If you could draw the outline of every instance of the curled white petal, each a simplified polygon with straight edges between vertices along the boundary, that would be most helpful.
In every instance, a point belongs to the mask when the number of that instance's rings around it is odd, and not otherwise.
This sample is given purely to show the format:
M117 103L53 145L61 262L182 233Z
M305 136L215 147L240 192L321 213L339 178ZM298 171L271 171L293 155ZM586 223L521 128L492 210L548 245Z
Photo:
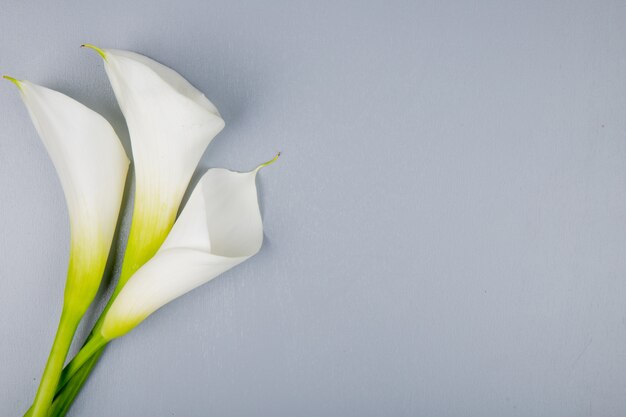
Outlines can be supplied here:
M171 69L149 58L132 52L110 49L98 50L104 54L106 71L128 126L132 146L137 188L136 200L147 206L146 210L153 208L172 223L190 179L204 151L213 138L223 129L224 123L215 106L199 91L180 75Z
M164 243L154 257L135 273L121 291L105 317L101 331L102 335L109 340L126 333L163 305L210 280L254 255L260 250L263 239L263 227L257 199L255 180L258 169L247 173L239 173L221 169L211 169L202 178L190 196L189 200Z
M68 207L71 231L71 250L66 293L74 296L81 305L88 305L97 290L111 245L118 218L129 162L121 143L110 124L101 116L80 103L63 94L27 81L15 81L34 124L50 156L58 174Z

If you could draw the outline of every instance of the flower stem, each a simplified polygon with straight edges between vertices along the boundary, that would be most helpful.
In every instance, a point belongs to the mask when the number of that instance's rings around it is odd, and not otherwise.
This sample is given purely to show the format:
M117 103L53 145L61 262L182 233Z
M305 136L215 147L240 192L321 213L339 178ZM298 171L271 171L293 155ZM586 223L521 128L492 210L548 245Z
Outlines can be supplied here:
M32 408L32 417L46 417L56 391L62 369L70 347L73 338L81 318L80 315L69 313L65 308L61 316L57 332L51 350Z
M61 417L66 415L74 400L79 393L95 365L98 363L99 359L104 351L104 347L102 347L93 355L86 362L68 381L65 386L59 389L51 407L48 417Z
M76 373L91 357L109 342L98 333L95 333L81 349L75 357L66 365L61 374L57 386L57 391L63 388L67 383Z
M88 348L89 352L85 351L89 342L94 339L90 339L76 356L81 355L80 363L74 358L66 367L56 388L56 392L54 400L48 410L47 417L55 417L64 416L67 412L75 399L93 368L97 363L104 350L104 348L108 342L104 341L99 347L95 344ZM33 417L33 406L24 415L24 417ZM68 366L74 366L71 375L68 370Z

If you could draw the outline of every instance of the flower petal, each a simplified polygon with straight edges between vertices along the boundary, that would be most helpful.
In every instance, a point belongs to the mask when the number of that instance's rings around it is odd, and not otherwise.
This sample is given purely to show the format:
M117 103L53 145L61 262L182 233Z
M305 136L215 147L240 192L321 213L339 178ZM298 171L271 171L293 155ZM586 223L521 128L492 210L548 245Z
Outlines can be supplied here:
M255 180L258 169L247 173L239 173L221 169L211 169L203 177L192 193L189 200L164 243L155 256L136 272L121 291L105 317L101 332L106 339L113 339L126 333L163 305L210 280L254 255L260 250L263 238L263 228L258 204Z
M84 308L91 302L100 282L111 245L118 218L129 162L124 150L113 128L102 116L67 96L58 92L27 81L17 81L21 96L30 114L32 120L56 168L65 196L68 207L71 231L71 251L66 294L70 295L77 291L76 297Z
M126 51L105 49L105 67L121 109L125 117L130 134L137 180L137 198L144 197L162 211L175 214L192 175L204 151L213 138L223 129L224 123L215 106L199 91L175 71L142 55Z

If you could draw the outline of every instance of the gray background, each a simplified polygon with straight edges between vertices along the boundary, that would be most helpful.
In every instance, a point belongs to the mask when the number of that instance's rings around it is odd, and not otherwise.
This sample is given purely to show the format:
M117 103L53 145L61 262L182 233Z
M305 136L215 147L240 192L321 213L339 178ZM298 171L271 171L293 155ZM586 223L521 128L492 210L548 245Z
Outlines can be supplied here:
M70 413L76 416L626 416L626 4L622 1L366 1L154 2L150 1L46 2L3 0L0 9L0 71L63 91L107 116L129 148L124 124L97 54L77 47L83 42L138 51L176 69L212 99L228 124L209 148L197 172L216 165L245 171L283 150L280 162L259 176L266 237L263 251L252 260L162 309L130 335L112 344ZM20 416L35 393L59 315L68 253L68 222L61 186L13 86L2 82L0 94L0 416Z

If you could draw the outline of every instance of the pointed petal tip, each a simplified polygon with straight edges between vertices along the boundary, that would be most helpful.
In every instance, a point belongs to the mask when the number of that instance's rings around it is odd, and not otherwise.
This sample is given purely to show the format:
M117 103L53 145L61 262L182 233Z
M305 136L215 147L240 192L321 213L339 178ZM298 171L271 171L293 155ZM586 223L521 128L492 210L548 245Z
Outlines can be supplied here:
M7 75L3 75L3 78L9 81L10 81L16 85L20 91L22 90L21 81L13 77Z
M83 44L82 43L81 48L87 48L92 49L95 51L106 61L106 53L100 48L91 44Z
M262 168L266 167L272 164L277 161L280 156L281 156L281 152L279 151L272 159L266 162L259 165L254 171L256 172Z

